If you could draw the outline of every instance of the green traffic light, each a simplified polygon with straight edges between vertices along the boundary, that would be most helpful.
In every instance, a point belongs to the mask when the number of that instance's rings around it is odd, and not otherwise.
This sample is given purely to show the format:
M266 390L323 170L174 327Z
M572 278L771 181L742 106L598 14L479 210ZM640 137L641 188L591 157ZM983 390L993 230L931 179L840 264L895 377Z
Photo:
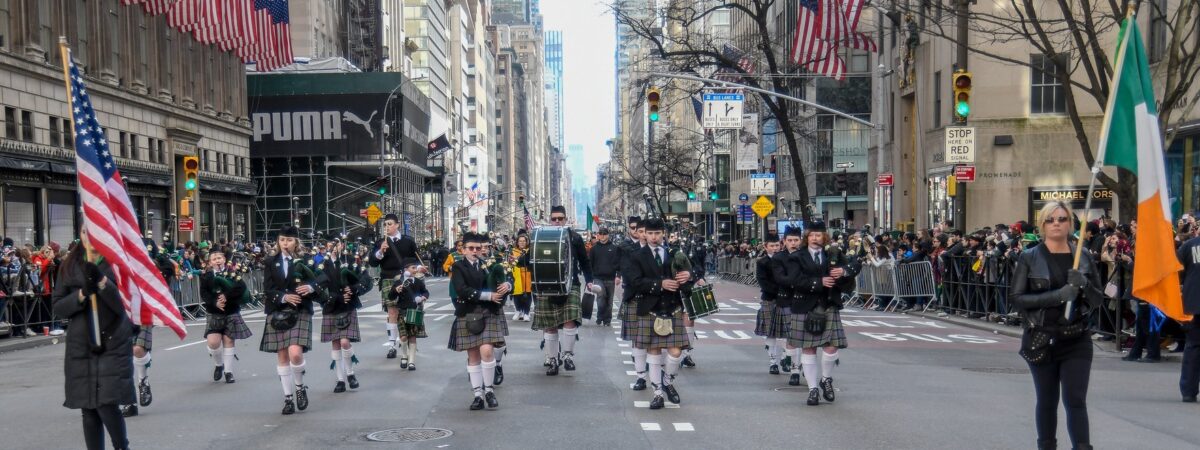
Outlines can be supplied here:
M695 192L689 192L687 193L689 201L690 200L694 200L696 199L696 195Z
M190 190L195 190L196 188L196 180L194 179L189 179L185 181L185 189Z
M659 119L659 113L655 112L651 112L649 115L649 120L652 122L657 122Z
M379 194L382 195L386 195L386 191L387 191L386 187L380 187L378 190Z
M956 103L955 110L958 116L966 118L970 112L970 107L967 101L960 101Z
M710 198L710 200L718 200L718 193L716 192L711 192L709 196Z

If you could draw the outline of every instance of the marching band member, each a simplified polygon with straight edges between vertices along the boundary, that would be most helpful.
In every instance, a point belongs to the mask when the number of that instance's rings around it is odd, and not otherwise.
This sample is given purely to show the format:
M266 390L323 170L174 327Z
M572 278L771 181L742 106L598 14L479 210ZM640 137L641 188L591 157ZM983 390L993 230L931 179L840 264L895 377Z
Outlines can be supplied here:
M832 372L838 358L838 349L846 348L847 343L839 312L841 288L846 281L854 282L845 269L845 261L825 249L829 239L822 222L814 222L804 231L805 248L789 255L799 263L798 271L790 273L787 281L795 294L791 307L791 321L789 331L788 348L793 354L797 351L802 352L799 357L803 374L809 388L807 404L811 406L818 405L822 397L828 402L834 402L835 393L832 381ZM818 348L823 348L818 365Z
M208 267L200 278L200 292L207 318L205 336L210 357L214 363L213 381L220 381L223 375L226 383L234 383L233 364L236 357L235 340L246 339L252 336L252 332L246 324L240 314L240 309L248 290L237 267L227 264L225 251L220 247L210 250L208 256Z
M139 414L138 405L145 407L152 403L152 392L149 384L147 371L151 364L151 354L153 339L153 325L148 325L135 327L135 335L133 341L133 358L134 376L133 381L136 385L136 391L138 399L137 404L131 404L122 408L123 417L133 417ZM144 245L152 256L158 253L157 247L152 239L143 238Z
M359 296L365 292L361 282L364 277L370 277L354 258L350 257L345 244L340 241L336 241L332 254L335 258L325 260L322 265L322 274L321 281L331 296L322 307L321 343L331 342L331 358L337 381L333 393L345 393L348 383L349 389L358 389L359 383L352 366L357 362L351 343L360 342L361 337L357 310L363 306Z
M529 313L532 305L532 296L529 285L531 279L528 267L521 263L525 254L529 252L529 237L522 229L517 236L511 254L513 262L512 276L514 281L514 288L512 294L513 302L516 311L512 320L530 321Z
M267 316L259 351L277 354L277 373L280 378L285 398L282 414L287 415L293 414L296 409L305 410L308 406L307 386L302 382L305 369L304 354L312 348L312 321L314 300L324 304L324 293L313 270L299 254L299 230L295 226L286 225L280 229L277 241L278 252L267 260L264 272L264 312Z
M424 311L424 303L430 294L419 272L420 266L419 262L414 259L404 260L402 265L404 268L399 283L392 283L393 289L388 293L391 303L395 304L401 318L407 317L408 310L413 309ZM415 360L417 349L417 339L427 337L424 323L417 324L405 322L402 326L397 327L403 353L401 357L401 368L411 371L416 371Z
M378 242L375 249L370 255L370 266L380 268L380 291L383 298L383 306L387 312L387 327L389 348L387 354L387 359L394 359L397 354L396 342L399 335L398 327L399 317L399 311L393 299L389 299L393 283L393 279L403 271L402 265L404 260L410 258L417 259L417 246L412 237L402 234L399 230L400 225L398 217L394 214L387 214L384 218L385 237Z
M780 289L772 273L772 257L779 252L781 248L779 240L768 237L765 247L766 253L756 261L756 278L760 287L761 295L761 301L756 320L755 334L765 338L768 349L768 356L770 361L769 373L773 375L780 374L780 368L779 359L782 348L786 343L788 324L790 318L776 302L779 297ZM790 372L790 364L785 360L784 371Z
M650 219L645 222L645 236L648 244L634 254L626 266L629 286L638 297L637 304L638 329L634 337L634 346L646 350L648 354L650 384L654 390L654 396L650 404L650 409L660 409L664 407L664 395L674 404L680 404L680 398L673 382L682 362L682 349L689 345L689 336L683 326L681 290L690 288L692 275L687 271L676 271L672 266L669 254L663 242L664 223L659 219ZM661 354L665 348L667 355Z
M467 352L467 368L474 395L470 410L482 410L485 404L490 408L497 408L499 404L494 392L495 347L504 345L507 327L503 320L502 299L511 289L511 285L504 283L494 292L486 290L487 276L479 257L487 238L469 231L464 237L463 253L465 258L453 263L451 282L455 289L455 319L451 327L448 349Z
M488 241L484 246L486 257L485 268L488 274L487 281L487 287L489 291L496 291L498 287L506 283L510 286L516 285L508 264L504 260L502 250ZM507 351L506 346L495 346L498 348L494 351L496 363L494 378L494 385L499 386L504 380L502 361ZM500 303L502 312L508 294ZM507 330L507 324L505 320L505 329ZM505 319L502 314L501 321Z
M623 245L621 251L621 264L620 268L622 291L622 301L619 311L621 322L621 339L632 343L638 330L636 294L629 284L630 278L626 275L629 270L627 266L631 263L633 256L641 249L645 247L644 230L644 225L641 218L637 216L631 216L628 220L628 231L630 240ZM646 390L647 358L647 353L645 349L634 346L632 350L632 357L636 373L635 382L631 384L631 389L637 391Z
M593 289L593 278L583 239L573 230L567 227L574 263L569 276L574 280L571 290L567 296L550 296L534 295L535 306L532 329L544 331L544 351L549 362L546 374L549 376L558 375L560 363L566 371L575 371L573 359L578 327L581 322L581 294L577 276L582 272L588 289ZM558 205L551 208L550 221L553 226L568 227L565 207ZM562 329L561 342L559 329Z
M790 337L791 315L791 307L796 296L795 290L791 280L801 269L798 253L804 244L803 229L796 227L788 227L785 231L782 250L772 256L769 265L771 272L771 276L778 289L774 312L779 313L780 317L772 317L772 324L777 324L781 327L774 330L777 336L781 333L785 333L784 337ZM786 355L785 360L789 359L795 363L800 362L800 349L787 343L785 338ZM801 386L801 375L798 370L791 374L788 384L792 386Z

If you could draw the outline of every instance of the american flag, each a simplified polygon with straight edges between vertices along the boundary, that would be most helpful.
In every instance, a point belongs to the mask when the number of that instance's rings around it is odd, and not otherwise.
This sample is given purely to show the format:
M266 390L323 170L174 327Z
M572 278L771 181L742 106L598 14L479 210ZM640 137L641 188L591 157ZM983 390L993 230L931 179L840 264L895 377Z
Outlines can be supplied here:
M844 79L845 64L837 52L839 42L847 36L845 15L839 7L836 0L799 0L799 11L792 49L792 61L814 72L839 80Z
M734 61L736 66L741 72L735 70L731 67L723 67L717 71L713 78L720 80L735 82L742 78L744 74L753 74L755 68L753 59L746 53L742 51L732 44L727 43L722 46L722 55L726 60Z
M529 211L527 207L523 201L521 205L524 213L524 217L525 229L530 231L533 230L535 224Z
M267 72L291 64L293 60L290 32L289 0L121 0L126 5L141 4L145 12L152 15L166 13L169 26L181 32L192 33L196 41L205 44L217 44L222 51L233 51L246 63L254 62L258 72Z
M82 78L68 51L65 55L70 93L75 141L78 190L83 206L83 223L92 244L113 268L116 283L133 324L170 327L181 339L187 335L182 319L167 285L146 251L139 233L140 228L122 178L109 151L104 130L98 122Z

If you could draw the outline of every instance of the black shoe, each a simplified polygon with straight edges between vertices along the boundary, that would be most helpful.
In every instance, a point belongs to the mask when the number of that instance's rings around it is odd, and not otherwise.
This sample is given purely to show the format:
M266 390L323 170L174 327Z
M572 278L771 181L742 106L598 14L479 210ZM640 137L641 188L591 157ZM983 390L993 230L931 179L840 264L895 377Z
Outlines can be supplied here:
M343 381L338 381L335 386L334 390L332 391L335 393L344 393L346 390L346 383Z
M497 365L495 368L494 381L494 385L497 386L501 385L504 379L503 370L502 366Z
M131 417L136 416L139 414L137 405L127 405L121 409L121 413L123 417Z
M812 406L818 405L820 402L820 396L819 389L815 387L809 389L809 394L807 400L807 405Z
M792 373L790 377L788 384L791 386L800 386L801 383L800 378L800 374L796 373Z
M387 359L395 359L397 354L397 349L393 347L388 350L387 355L386 354Z
M410 371L415 371L416 369L415 363L410 362L408 365L407 370Z
M486 404L489 409L493 409L498 407L499 405L498 401L493 391L489 391L485 393L485 398Z
M350 389L356 389L359 387L359 383L355 375L351 374L352 375L348 375L348 385Z
M292 415L295 411L295 405L291 396L286 396L284 406L281 413L284 415Z
M307 387L302 385L296 387L296 406L299 410L303 411L308 407L309 403L307 395Z
M480 410L484 409L484 399L480 396L476 396L472 402L469 409L473 411Z
M1186 396L1182 397L1182 402L1189 403L1196 403L1197 401L1197 396L1193 395L1191 396Z
M834 402L835 398L835 392L833 387L832 378L828 377L824 377L820 382L820 387L824 400L828 402Z
M647 388L646 380L643 378L637 378L631 387L635 391L641 391Z
M568 354L563 360L563 366L566 371L574 371L576 368L571 354Z
M226 372L225 374L224 372L225 383L230 384L234 383L235 381L233 374L230 372Z
M140 382L138 387L140 400L139 404L143 407L149 406L152 402L153 397L152 396L151 387L144 377Z
M778 364L771 364L769 367L769 373L773 375L777 375L780 374L780 369Z
M224 371L224 366L215 366L213 374L213 381L219 381L222 379L222 375Z
M793 362L790 356L785 356L781 362L781 371L789 373L793 370Z
M559 371L559 364L557 358L551 358L550 363L545 375L552 376L558 375Z
M696 367L696 365L694 361L690 355L685 357L684 357L682 361L681 362L681 366L684 367L688 368L692 368Z
M401 358L401 362L400 365L401 369L407 369L409 365L408 359L406 358Z
M665 403L664 399L662 395L655 395L651 402L650 401L649 409L653 410L662 409Z
M674 404L680 404L680 397L677 391L673 385L663 385L662 389L666 396L667 400Z

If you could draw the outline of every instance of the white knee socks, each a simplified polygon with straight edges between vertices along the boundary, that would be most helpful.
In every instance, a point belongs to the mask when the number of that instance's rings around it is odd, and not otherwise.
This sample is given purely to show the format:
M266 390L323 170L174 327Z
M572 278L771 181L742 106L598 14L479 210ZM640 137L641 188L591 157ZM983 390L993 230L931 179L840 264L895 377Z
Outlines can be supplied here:
M353 348L343 348L341 351L341 357L343 365L343 369L347 376L354 375L353 364L353 357L354 355Z
M482 369L482 384L485 391L489 392L493 391L496 363L495 361L482 361L481 371Z
M476 397L481 397L483 394L483 375L481 365L468 365L467 369L472 388Z
M333 359L335 368L335 372L337 379L337 381L341 382L346 380L345 363L342 357L342 352L339 348L339 350L331 350L331 358Z
M768 350L767 350L770 362L773 365L778 363L779 355L779 348L775 339L768 339L767 344Z
M293 382L293 373L290 367L286 365L282 366L277 366L277 373L279 376L285 397L290 397L294 395L295 390L295 386Z
M208 348L209 357L213 362L215 366L223 366L223 352L221 348L218 343L218 347L214 348Z
M416 350L417 351L415 338L409 338L410 342L405 345L405 354L410 363L415 361Z
M147 375L147 368L151 360L151 355L148 351L145 356L141 358L135 357L133 358L134 368L134 383L140 383Z
M663 378L663 385L671 385L675 376L679 370L682 357L675 357L668 354L666 356L666 362L664 366L665 375Z
M233 363L236 358L236 349L233 347L227 347L223 348L222 355L224 369L224 373L233 373Z
M801 358L801 349L796 348L794 349L788 349L786 350L792 361L792 363L795 367L799 367L803 365L803 362Z
M693 341L697 339L696 334L695 336L694 326L685 326L685 330L689 340Z
M496 364L499 368L503 366L502 361L504 355L506 354L506 350L503 348L494 349L494 356Z
M578 333L578 328L564 328L561 332L563 335L562 345L564 352L569 353L573 355L576 342L576 336Z
M831 375L839 356L837 350L833 353L829 353L821 352L821 364L822 372L824 377L831 378Z
M662 372L664 359L662 354L652 355L647 355L647 361L649 365L649 373L650 381L654 388L654 395L662 395L662 391L661 389L663 381Z
M396 344L399 334L398 329L398 325L395 323L387 323L388 341L391 347L395 348Z
M635 370L639 379L645 379L647 371L646 366L648 358L647 351L644 349L633 348L633 355Z
M293 382L297 386L303 386L303 377L305 369L305 364L303 361L300 365L291 364L290 366L292 373Z
M557 358L560 352L559 345L559 337L557 333L544 333L545 344L544 351L548 358Z
M800 355L800 359L804 376L810 389L816 389L819 385L821 371L821 367L817 363L817 355L804 353Z

